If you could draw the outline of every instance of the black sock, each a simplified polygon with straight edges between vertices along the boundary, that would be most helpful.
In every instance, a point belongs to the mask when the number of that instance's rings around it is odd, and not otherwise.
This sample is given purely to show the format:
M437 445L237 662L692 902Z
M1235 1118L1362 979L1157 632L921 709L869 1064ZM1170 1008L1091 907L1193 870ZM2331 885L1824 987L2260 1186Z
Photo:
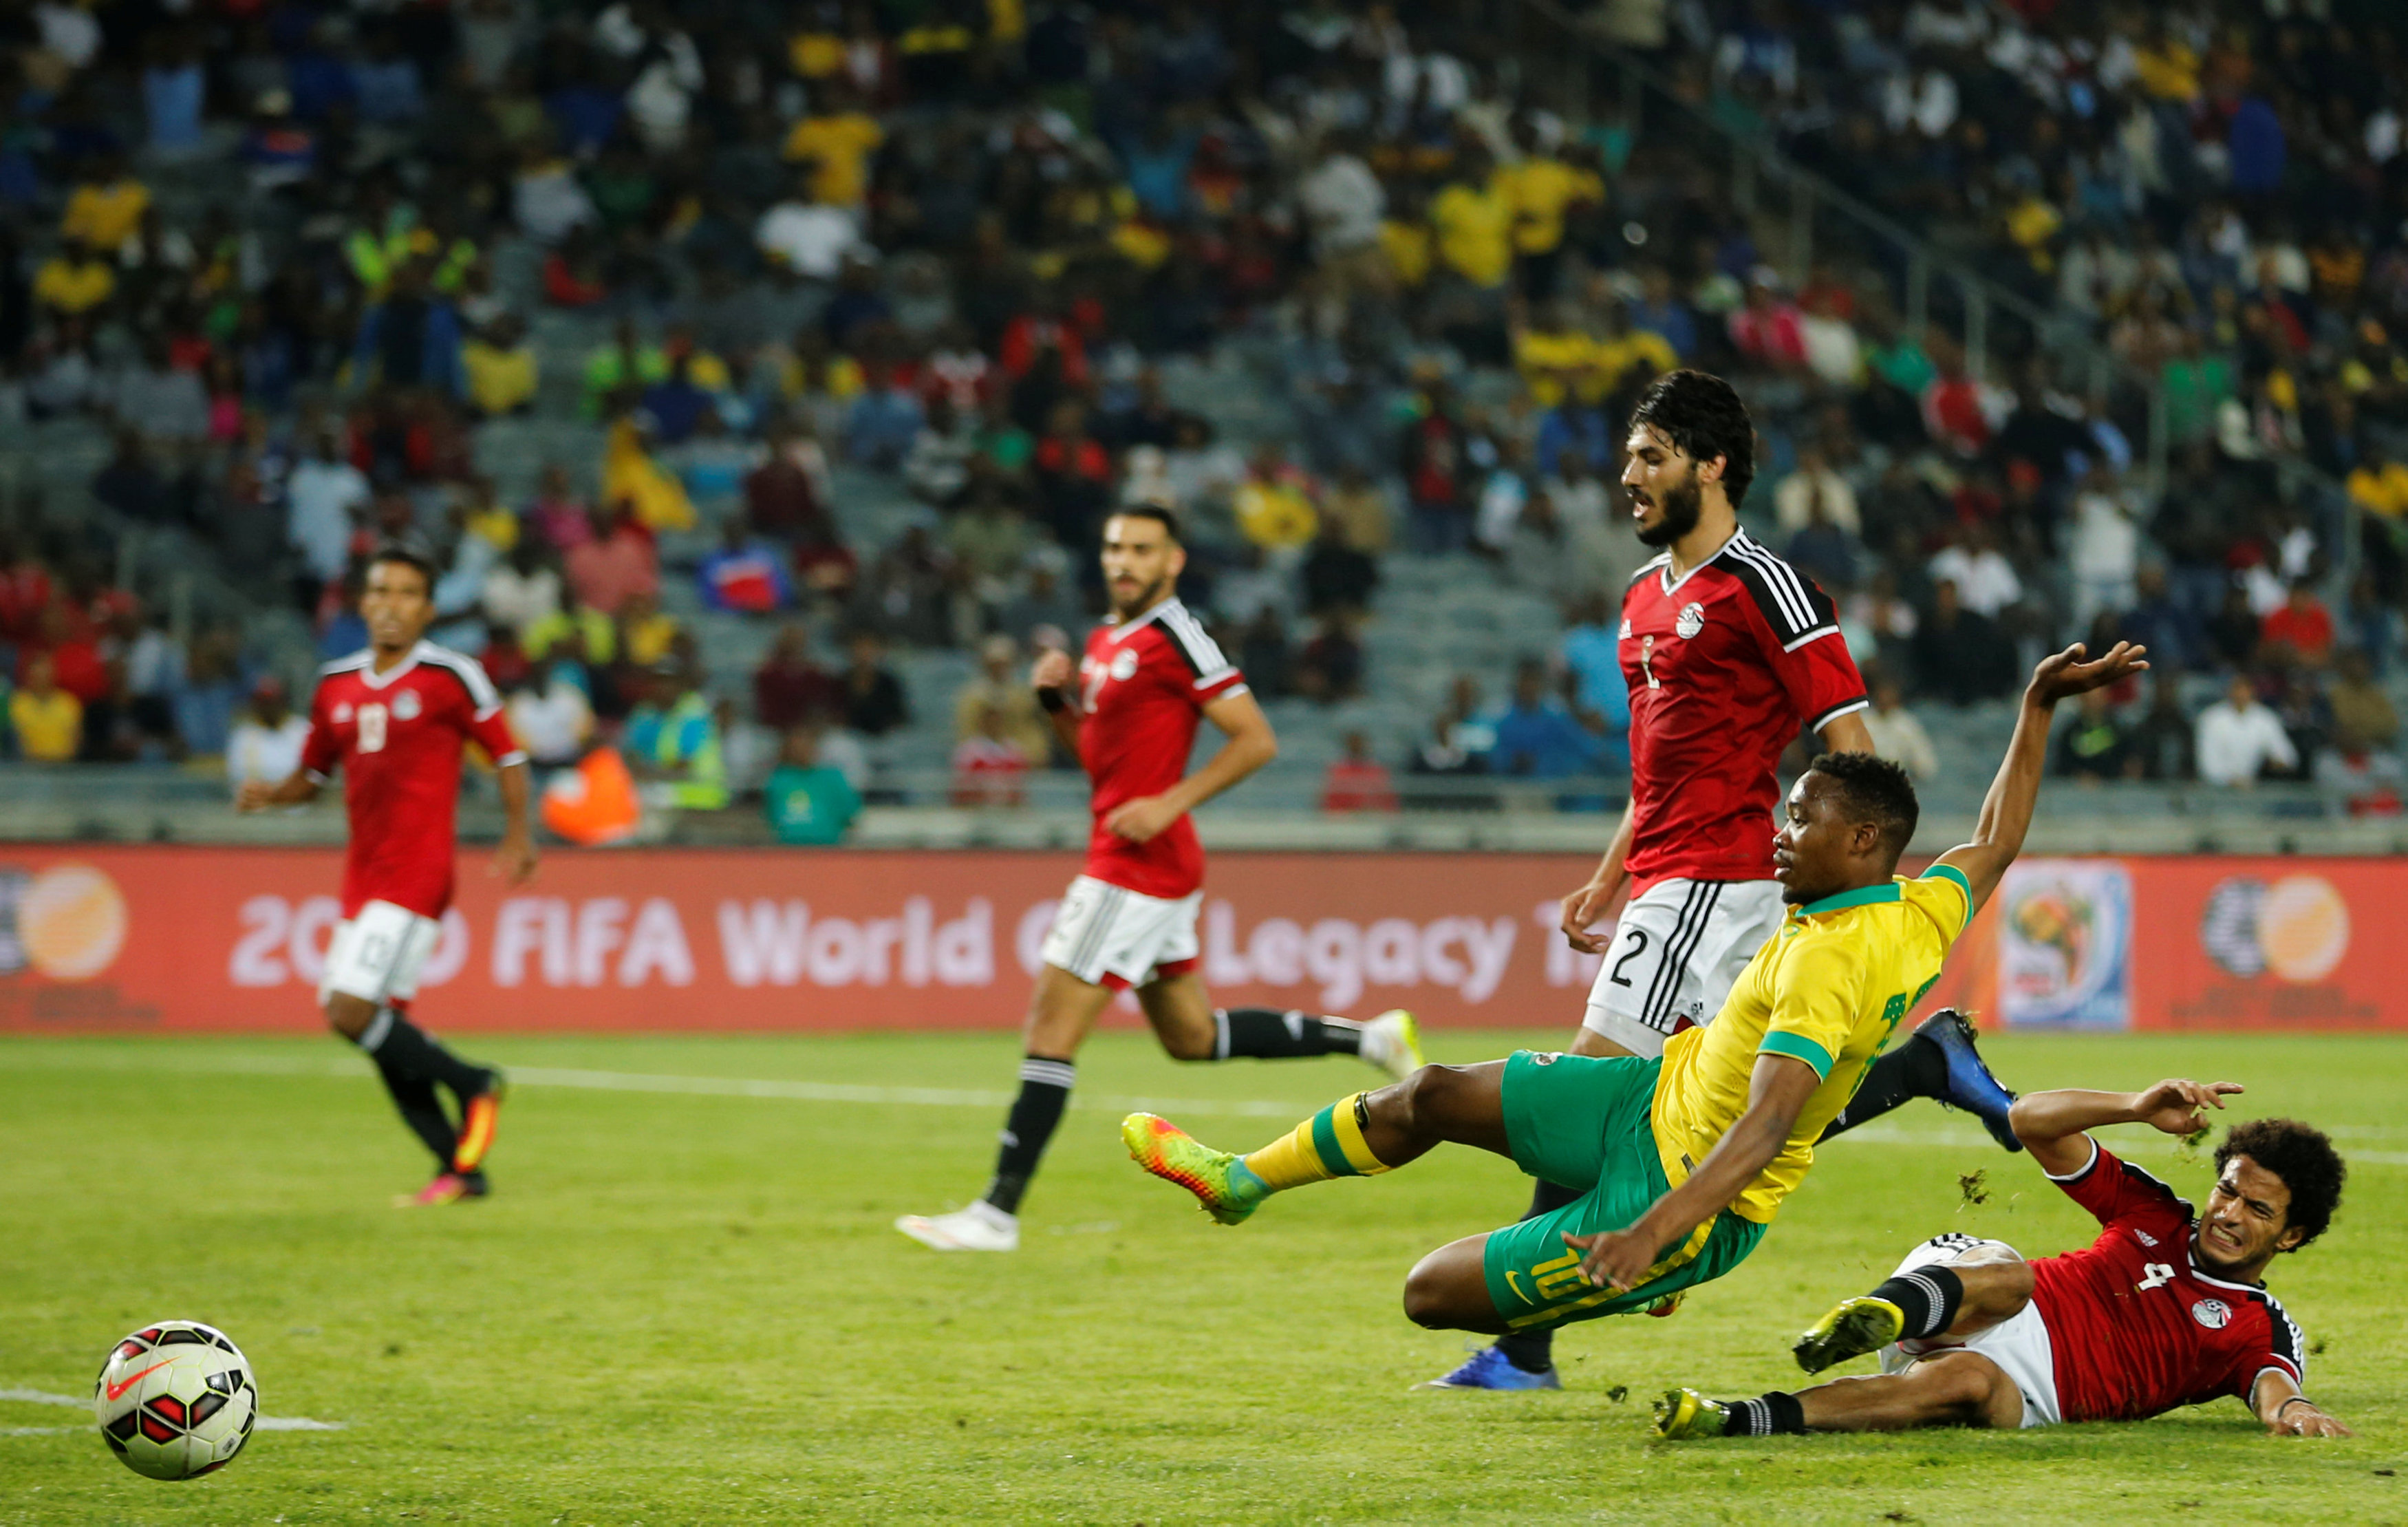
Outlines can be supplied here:
M1828 1140L1850 1129L1894 1110L1913 1097L1943 1098L1947 1091L1946 1056L1936 1042L1915 1035L1896 1049L1876 1059L1841 1114L1827 1128L1817 1140Z
M1551 1370L1553 1330L1511 1333L1498 1337L1494 1345L1517 1369L1533 1374ZM1526 1220L1566 1206L1584 1196L1584 1191L1542 1179L1536 1179L1530 1207L1521 1218Z
M1926 1265L1893 1276L1872 1291L1872 1296L1896 1304L1906 1316L1900 1339L1921 1339L1945 1332L1954 1322L1965 1293L1960 1275L1944 1265Z
M1292 1011L1240 1008L1215 1011L1216 1037L1214 1059L1240 1058L1277 1059L1360 1053L1361 1025L1349 1020Z
M405 1077L380 1066L380 1073L406 1125L418 1136L443 1167L448 1170L457 1145L456 1131L442 1106L434 1082L422 1077Z
M1067 1106L1067 1100L1075 1080L1075 1067L1071 1060L1029 1055L1023 1061L1020 1088L1001 1135L994 1178L983 1198L986 1203L1007 1214L1014 1214Z
M1800 1402L1795 1394L1782 1391L1770 1391L1756 1399L1731 1402L1724 1435L1802 1434L1806 1432Z
M450 1089L463 1102L482 1092L491 1082L492 1072L461 1059L395 1009L382 1007L356 1043L383 1069L389 1068L403 1076L435 1080Z

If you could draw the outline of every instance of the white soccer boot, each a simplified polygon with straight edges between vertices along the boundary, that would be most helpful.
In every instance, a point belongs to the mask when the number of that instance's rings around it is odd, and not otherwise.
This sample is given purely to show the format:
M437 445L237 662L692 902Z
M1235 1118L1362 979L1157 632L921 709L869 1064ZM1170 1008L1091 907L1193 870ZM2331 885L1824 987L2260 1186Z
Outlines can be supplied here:
M962 1210L935 1217L906 1215L894 1221L896 1230L939 1251L973 1251L1010 1252L1018 1249L1019 1234L1016 1216L1009 1215L982 1200Z
M1384 1012L1362 1027L1359 1054L1366 1062L1386 1071L1393 1077L1401 1081L1426 1064L1415 1018L1410 1011L1398 1009Z

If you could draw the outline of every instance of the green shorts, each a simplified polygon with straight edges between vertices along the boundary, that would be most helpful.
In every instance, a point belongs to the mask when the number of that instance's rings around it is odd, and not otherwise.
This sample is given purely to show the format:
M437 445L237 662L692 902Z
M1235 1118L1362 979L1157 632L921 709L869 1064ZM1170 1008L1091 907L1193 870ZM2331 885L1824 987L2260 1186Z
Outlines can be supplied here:
M1500 1088L1506 1138L1514 1162L1532 1176L1586 1192L1576 1203L1489 1233L1484 1247L1484 1275L1494 1305L1513 1331L1542 1330L1576 1320L1640 1311L1663 1298L1729 1273L1754 1250L1767 1227L1725 1210L1680 1246L1665 1247L1649 1278L1626 1293L1590 1285L1579 1274L1579 1256L1562 1237L1625 1229L1670 1189L1649 1117L1661 1059L1630 1057L1597 1058L1520 1051L1508 1059Z

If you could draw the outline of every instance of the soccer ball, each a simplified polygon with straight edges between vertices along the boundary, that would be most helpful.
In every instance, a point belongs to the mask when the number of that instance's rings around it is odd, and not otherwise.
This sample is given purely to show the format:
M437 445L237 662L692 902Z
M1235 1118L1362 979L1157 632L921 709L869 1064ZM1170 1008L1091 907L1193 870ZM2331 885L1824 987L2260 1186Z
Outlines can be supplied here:
M95 1383L93 1406L102 1437L118 1459L140 1475L163 1480L190 1479L221 1468L237 1454L249 1439L258 1417L258 1391L249 1362L226 1336L209 1325L189 1320L165 1320L148 1326L122 1340L109 1354Z

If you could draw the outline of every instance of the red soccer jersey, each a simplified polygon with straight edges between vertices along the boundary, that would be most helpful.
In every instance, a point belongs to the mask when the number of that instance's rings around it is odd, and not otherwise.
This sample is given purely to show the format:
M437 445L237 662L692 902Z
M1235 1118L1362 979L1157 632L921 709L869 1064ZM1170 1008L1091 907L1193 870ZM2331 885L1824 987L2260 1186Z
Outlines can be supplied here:
M464 655L423 641L399 667L375 674L366 650L324 666L313 699L302 766L322 782L338 767L343 771L350 836L342 892L344 916L353 916L369 900L389 900L424 917L439 917L449 905L453 888L454 824L464 743L475 740L501 765L524 761L525 756L510 732L499 696L480 664Z
M2260 1287L2224 1281L2202 1271L2192 1256L2195 1211L2165 1184L2096 1145L2089 1163L2068 1178L2052 1179L2107 1227L2091 1247L2032 1262L2035 1302L2049 1333L2061 1417L2067 1421L2142 1419L2229 1394L2247 1400L2258 1377L2271 1368L2304 1388L2304 1342L2280 1304Z
M1632 839L1626 865L1639 890L1667 877L1737 882L1771 878L1778 757L1803 727L1816 728L1867 704L1865 686L1837 626L1832 603L1813 582L1770 554L1742 530L1715 555L1676 581L1665 555L1641 569L1625 594L1618 655L1629 687Z
M1084 720L1080 732L1082 762L1091 779L1094 827L1083 873L1148 897L1182 899L1202 886L1204 857L1193 822L1184 815L1146 843L1136 843L1110 832L1103 825L1108 813L1127 800L1161 794L1183 777L1203 708L1213 699L1243 690L1243 679L1184 605L1171 598L1133 620L1097 627L1089 636L1080 670Z

